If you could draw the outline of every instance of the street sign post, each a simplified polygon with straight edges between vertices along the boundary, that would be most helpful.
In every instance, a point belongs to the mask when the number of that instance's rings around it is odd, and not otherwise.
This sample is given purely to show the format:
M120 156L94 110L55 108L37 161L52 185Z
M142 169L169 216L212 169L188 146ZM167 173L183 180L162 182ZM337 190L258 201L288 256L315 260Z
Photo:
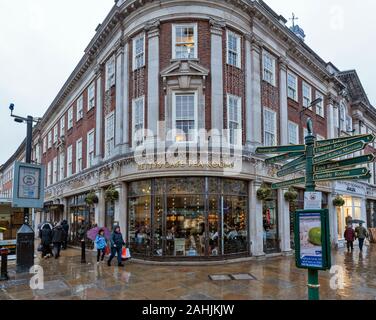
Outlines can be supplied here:
M290 168L285 169L278 172L277 171L277 176L279 177L283 177L300 171L304 170L305 164L304 162L299 165L295 166L294 166Z
M361 156L349 159L338 161L332 161L324 163L317 165L314 166L314 169L315 173L319 173L323 172L328 171L344 168L352 166L374 162L376 157L372 154L368 154L368 155Z
M314 180L317 181L322 181L339 180L360 179L362 179L369 176L370 172L368 169L364 168L359 168L355 169L341 170L336 171L332 171L315 174L314 175Z
M360 141L355 143L348 145L350 146L343 147L325 154L323 155L314 157L313 162L315 164L317 164L341 157L355 152L363 150L366 146L368 144L362 141Z
M279 189L294 185L304 184L305 182L305 178L303 177L301 178L299 178L291 180L285 181L278 183L272 184L272 189Z
M293 153L288 153L270 158L266 159L265 162L267 164L273 164L287 160L296 158L304 155L306 153L302 152L291 152Z
M366 141L370 135L366 134L362 135L352 136L347 137L343 137L332 139L316 141L315 145L316 147L320 147L327 146L327 145L339 143L349 140L360 139L352 142L362 141Z
M375 137L371 133L370 135L366 135L362 136L354 137L339 142L317 147L315 149L315 154L317 154L331 151L336 150L340 148L346 147L354 143L358 142L371 143L375 141Z
M291 161L283 166L282 166L281 170L285 170L290 168L300 166L304 166L306 162L306 155L304 155L300 157L292 161Z
M288 145L286 146L264 147L260 147L256 149L256 154L273 154L293 152L304 152L305 150L305 146L303 145Z

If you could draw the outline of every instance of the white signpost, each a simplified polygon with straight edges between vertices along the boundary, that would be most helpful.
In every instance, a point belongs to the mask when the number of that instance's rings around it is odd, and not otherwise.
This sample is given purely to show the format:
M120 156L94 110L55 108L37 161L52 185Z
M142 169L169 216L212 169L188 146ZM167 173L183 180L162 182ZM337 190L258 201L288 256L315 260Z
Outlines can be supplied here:
M322 193L320 192L305 192L304 199L304 210L321 210L322 208Z

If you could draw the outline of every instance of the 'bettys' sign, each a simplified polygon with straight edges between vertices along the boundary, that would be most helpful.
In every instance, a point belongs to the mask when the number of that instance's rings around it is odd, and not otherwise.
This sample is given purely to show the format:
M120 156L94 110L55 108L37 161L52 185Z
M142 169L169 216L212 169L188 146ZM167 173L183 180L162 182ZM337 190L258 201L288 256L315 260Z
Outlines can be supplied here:
M366 194L366 187L363 186L359 184L351 182L339 181L338 180L335 184L335 191L338 192L346 194L347 193L355 194L365 196Z

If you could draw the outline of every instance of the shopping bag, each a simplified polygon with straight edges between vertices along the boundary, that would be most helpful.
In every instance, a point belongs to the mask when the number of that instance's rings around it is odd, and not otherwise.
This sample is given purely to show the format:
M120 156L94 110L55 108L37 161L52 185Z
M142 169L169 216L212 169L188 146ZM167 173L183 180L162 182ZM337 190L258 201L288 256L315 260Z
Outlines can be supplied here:
M108 256L111 254L111 251L109 246L106 246L105 251L105 255Z
M126 260L126 254L127 250L124 246L122 249L122 260Z
M127 248L126 251L126 259L131 259L131 253L129 248Z

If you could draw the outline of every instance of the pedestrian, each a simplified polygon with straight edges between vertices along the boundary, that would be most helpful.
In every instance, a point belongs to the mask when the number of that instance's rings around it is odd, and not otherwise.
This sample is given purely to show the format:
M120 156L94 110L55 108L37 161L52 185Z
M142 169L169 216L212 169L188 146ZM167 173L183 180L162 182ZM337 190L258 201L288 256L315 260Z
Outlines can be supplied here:
M356 233L356 238L358 238L360 251L362 252L363 251L363 247L365 239L368 238L368 233L365 227L363 227L363 223L359 223L359 227L357 227L355 231Z
M58 223L52 232L52 241L54 248L54 255L55 259L58 259L60 256L61 247L63 242L65 238L65 232L61 224L59 223Z
M48 258L52 256L51 246L52 240L52 229L50 225L50 224L47 223L43 225L39 232L39 236L41 240L42 250L42 258Z
M344 237L347 242L347 248L348 252L353 252L354 246L353 248L353 243L355 240L355 233L354 229L353 229L351 224L348 224L344 233Z
M68 220L63 220L62 224L63 230L64 228L65 235L64 240L62 246L63 250L66 250L67 249L68 241L69 229L69 225L67 221Z
M101 229L96 237L95 242L95 243L97 250L97 263L98 265L101 260L103 263L104 259L107 245L105 236L104 235L104 231L105 230Z
M119 267L123 267L122 260L122 248L125 244L121 231L119 226L116 226L111 236L111 253L110 257L108 261L108 266L111 266L111 261L117 254L118 264Z

